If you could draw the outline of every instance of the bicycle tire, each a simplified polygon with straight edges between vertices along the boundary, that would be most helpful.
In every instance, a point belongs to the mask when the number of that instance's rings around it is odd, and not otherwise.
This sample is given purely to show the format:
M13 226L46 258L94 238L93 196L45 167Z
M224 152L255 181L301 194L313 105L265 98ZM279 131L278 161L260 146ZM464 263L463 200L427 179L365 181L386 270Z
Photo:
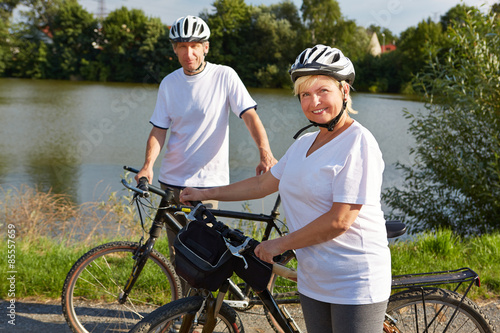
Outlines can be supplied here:
M127 331L148 313L162 305L176 299L180 298L182 294L180 281L171 263L160 253L153 249L143 270L129 296L125 304L120 304L117 300L131 272L135 261L132 257L139 247L140 243L121 241L104 244L92 249L86 253L73 265L64 282L61 299L63 314L71 330L75 333Z
M176 332L175 325L180 325L179 322L183 315L197 313L203 304L204 298L201 296L192 296L174 301L159 308L144 318L132 328L129 333L164 332ZM213 332L222 333L240 333L244 332L243 324L234 309L223 302L217 318L217 323ZM203 325L204 317L202 312L198 320L196 327L200 332Z
M269 284L269 290L278 304L300 304L300 299L297 287L297 283L282 277L275 274L272 274ZM273 316L269 312L264 306L264 311L267 319L273 330L277 333L283 333L283 331ZM294 256L287 261L283 263L285 265L296 270L297 268L297 260Z
M388 305L387 314L395 319L395 325L399 332L409 333L428 332L443 332L452 317L456 307L459 305L463 296L455 292L439 288L423 288L423 290L408 290L397 293L391 296ZM452 321L446 331L450 333L473 333L477 332L486 333L491 333L495 331L489 320L477 305L469 299L465 297ZM425 301L425 319L424 316L423 298ZM425 325L429 327L425 331Z

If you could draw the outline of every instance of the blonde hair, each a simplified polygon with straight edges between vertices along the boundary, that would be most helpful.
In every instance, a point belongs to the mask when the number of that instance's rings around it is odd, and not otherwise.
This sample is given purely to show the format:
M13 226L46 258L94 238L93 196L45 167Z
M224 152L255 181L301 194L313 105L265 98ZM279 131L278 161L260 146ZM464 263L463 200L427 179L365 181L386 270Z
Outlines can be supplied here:
M294 95L299 97L301 92L311 87L318 79L320 75L309 75L307 76L302 76L297 79L294 84ZM358 112L352 108L352 102L350 94L347 97L347 101L346 112L353 114L357 114ZM346 85L350 85L345 81L340 82L334 78L330 76L325 75L321 75L326 77L330 79L335 85L344 87Z

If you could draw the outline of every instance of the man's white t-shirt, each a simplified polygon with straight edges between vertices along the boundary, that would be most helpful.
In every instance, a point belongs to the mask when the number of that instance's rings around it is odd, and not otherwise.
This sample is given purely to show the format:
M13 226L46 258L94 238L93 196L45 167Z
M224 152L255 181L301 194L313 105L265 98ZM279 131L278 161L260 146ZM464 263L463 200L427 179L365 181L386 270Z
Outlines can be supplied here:
M279 189L288 227L292 232L301 228L330 210L333 202L356 204L363 204L358 217L349 229L343 234L329 241L297 250L298 264L298 284L299 292L313 299L336 304L369 304L387 300L390 294L391 282L391 261L384 218L380 203L382 179L384 164L379 147L375 139L368 130L355 121L351 126L337 137L306 157L308 151L319 132L308 133L299 138L288 150L285 155L271 170L272 174L280 180Z
M170 130L170 136L167 143L166 152L161 164L159 181L166 184L178 186L208 187L225 185L229 183L228 138L228 117L231 109L239 118L245 110L256 108L256 103L250 95L241 80L233 69L227 66L212 64L207 62L205 68L201 73L191 76L185 75L181 67L164 78L160 85L156 105L150 122L156 127Z

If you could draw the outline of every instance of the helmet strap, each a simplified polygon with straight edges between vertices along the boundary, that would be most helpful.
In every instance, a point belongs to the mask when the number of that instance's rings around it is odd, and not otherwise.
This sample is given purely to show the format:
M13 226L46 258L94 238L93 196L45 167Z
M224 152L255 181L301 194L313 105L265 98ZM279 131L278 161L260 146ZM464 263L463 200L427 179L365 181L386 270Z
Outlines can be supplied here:
M298 136L304 131L312 126L319 127L327 128L328 131L333 131L334 128L340 120L342 116L347 105L347 100L344 100L341 111L340 111L338 115L329 122L324 124L320 124L312 121L309 122L312 123L308 125L299 130L293 137L293 139L297 139Z
M206 63L205 60L203 60L198 68L194 70L190 71L187 72L194 73L195 73L199 71L201 72L202 71L204 71L199 69L203 69L202 68L205 64Z

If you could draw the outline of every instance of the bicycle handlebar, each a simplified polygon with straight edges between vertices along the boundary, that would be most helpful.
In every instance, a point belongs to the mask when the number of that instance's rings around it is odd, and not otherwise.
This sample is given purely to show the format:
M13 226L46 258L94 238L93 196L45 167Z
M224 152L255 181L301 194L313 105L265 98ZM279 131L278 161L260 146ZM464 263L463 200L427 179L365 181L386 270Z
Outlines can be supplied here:
M229 240L231 252L240 254L249 253L254 254L255 249L260 242L246 235L240 230L231 228L222 222L216 220L215 216L205 206L200 203L192 210L188 217L191 219L196 219L205 223L211 223L214 229L220 233L225 238ZM287 257L287 252L273 257L273 261L278 263L283 261Z
M135 192L140 196L145 198L149 197L149 192L152 192L164 198L170 203L174 197L173 190L169 189L164 190L153 185L149 183L147 177L141 177L138 182L138 184L136 187L132 186L122 179L122 184L129 189ZM127 166L123 166L123 169L137 174L140 171L132 167ZM202 202L191 202L191 206L196 206Z

